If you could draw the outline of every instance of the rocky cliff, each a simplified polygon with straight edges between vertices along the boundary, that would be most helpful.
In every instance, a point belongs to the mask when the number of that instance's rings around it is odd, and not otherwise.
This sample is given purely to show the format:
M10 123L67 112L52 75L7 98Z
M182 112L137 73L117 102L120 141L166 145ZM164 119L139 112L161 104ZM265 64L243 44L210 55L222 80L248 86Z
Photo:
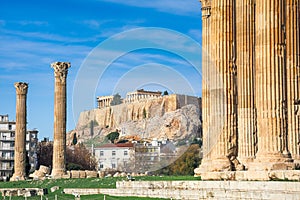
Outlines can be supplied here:
M85 142L90 139L99 140L112 131L118 129L122 136L129 135L137 135L141 138L163 138L175 141L186 140L195 137L199 137L201 133L201 122L200 118L201 102L200 98L183 95L169 95L163 97L138 101L131 103L126 103L114 106L82 112L80 116L75 130L70 133L68 142L70 143L75 133L79 142Z

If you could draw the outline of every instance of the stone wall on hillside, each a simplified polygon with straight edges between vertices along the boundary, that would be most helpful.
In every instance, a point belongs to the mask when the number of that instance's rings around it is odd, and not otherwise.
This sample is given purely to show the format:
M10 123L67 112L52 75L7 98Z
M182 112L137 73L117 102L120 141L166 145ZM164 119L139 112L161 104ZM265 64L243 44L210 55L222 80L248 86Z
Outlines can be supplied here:
M158 98L138 101L131 103L125 103L118 105L104 108L85 111L81 113L75 130L70 134L70 138L76 132L79 141L85 140L93 137L97 135L105 135L117 129L121 131L123 135L140 135L144 137L158 137L156 138L166 137L170 139L182 138L182 139L191 134L195 135L200 134L201 120L201 99L197 97L182 95L169 95Z

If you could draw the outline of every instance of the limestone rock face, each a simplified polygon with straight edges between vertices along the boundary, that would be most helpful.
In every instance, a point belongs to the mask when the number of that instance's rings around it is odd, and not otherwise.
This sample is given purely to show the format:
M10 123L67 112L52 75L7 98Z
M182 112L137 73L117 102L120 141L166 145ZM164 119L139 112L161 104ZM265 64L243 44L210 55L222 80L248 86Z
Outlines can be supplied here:
M136 135L142 138L163 138L177 141L185 139L191 136L199 136L201 131L201 123L200 118L201 102L199 98L190 96L178 95L170 95L155 99L133 102L110 107L82 112L78 121L76 129L69 134L68 144L72 143L75 133L78 142L83 142L94 137L104 137L109 133L118 129L121 133L121 135Z

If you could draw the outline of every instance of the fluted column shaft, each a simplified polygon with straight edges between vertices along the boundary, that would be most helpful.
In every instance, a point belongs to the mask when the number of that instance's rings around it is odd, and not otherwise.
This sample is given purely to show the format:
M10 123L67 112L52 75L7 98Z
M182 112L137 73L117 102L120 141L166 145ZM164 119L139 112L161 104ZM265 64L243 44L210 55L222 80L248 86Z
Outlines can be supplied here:
M205 160L210 160L210 155L209 151L211 147L210 148L209 137L209 131L210 111L210 91L209 93L211 77L210 74L210 67L211 67L209 63L210 59L210 32L211 6L211 2L209 1L202 1L202 56L202 103L203 135L203 162L205 162Z
M254 39L254 32L255 34L254 25L254 0L243 0L241 1L236 1L237 21L236 25L237 35L237 68L238 102L238 158L240 162L247 166L247 163L254 159L256 151L256 120L255 97L255 80L254 57L254 46L255 48Z
M257 116L258 149L256 161L260 163L264 163L264 169L273 169L272 164L287 161L284 158L284 154L288 156L286 141L287 131L287 104L286 91L287 87L286 82L286 73L285 38L284 29L285 21L284 0L268 0L266 1L256 1L256 64L256 94Z
M210 1L211 5L211 15L209 33L209 42L204 48L208 49L210 55L208 63L204 58L208 69L209 70L203 69L203 72L208 74L208 81L209 99L203 104L207 107L209 101L209 111L204 115L208 117L204 119L207 133L203 134L207 136L203 138L207 161L204 159L200 167L201 171L216 171L231 170L232 165L231 160L236 156L237 146L237 120L236 83L235 45L234 28L234 0L217 0L215 1ZM204 95L208 96L205 92L207 89L205 84L204 87ZM203 28L203 32L207 31L204 26Z
M12 181L25 180L26 174L25 167L26 169L26 133L27 113L26 106L27 108L26 101L27 97L28 85L27 83L19 82L18 82L14 84L14 85L16 89L16 128L15 132L14 163L14 173L12 178L11 179Z
M52 68L54 69L55 81L54 109L54 133L53 156L53 162L52 177L57 178L61 178L65 174L66 168L66 157L65 159L66 153L66 82L68 70L69 66L70 68L70 63L64 62L56 62L51 64Z
M287 20L286 29L286 33L287 49L286 47L287 55L287 85L288 93L287 91L288 107L288 117L289 149L292 155L292 158L298 163L300 163L300 101L300 37L300 4L299 0L287 0L286 17L287 15L286 22Z

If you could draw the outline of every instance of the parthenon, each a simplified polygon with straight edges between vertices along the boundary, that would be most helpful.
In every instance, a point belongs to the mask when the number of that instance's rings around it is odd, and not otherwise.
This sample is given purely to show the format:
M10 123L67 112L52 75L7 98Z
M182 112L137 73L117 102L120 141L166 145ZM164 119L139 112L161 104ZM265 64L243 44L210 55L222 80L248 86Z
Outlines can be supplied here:
M202 51L203 87L202 93L203 97L202 113L203 117L203 158L201 166L195 170L195 174L202 175L208 172L217 172L245 170L250 171L293 170L300 165L300 37L300 6L298 0L263 0L259 1L247 0L240 1L228 0L200 0L202 7Z
M143 89L140 89L132 92L128 92L125 99L121 99L122 102L125 103L130 103L138 101L162 97L162 92L158 91L147 91ZM114 96L98 96L97 99L97 108L99 109L107 107L110 107L113 100Z
M155 98L161 97L162 96L162 92L158 91L157 92L151 91L147 91L143 89L139 89L141 90L135 90L137 91L127 93L126 97L125 102L132 102L144 99Z

